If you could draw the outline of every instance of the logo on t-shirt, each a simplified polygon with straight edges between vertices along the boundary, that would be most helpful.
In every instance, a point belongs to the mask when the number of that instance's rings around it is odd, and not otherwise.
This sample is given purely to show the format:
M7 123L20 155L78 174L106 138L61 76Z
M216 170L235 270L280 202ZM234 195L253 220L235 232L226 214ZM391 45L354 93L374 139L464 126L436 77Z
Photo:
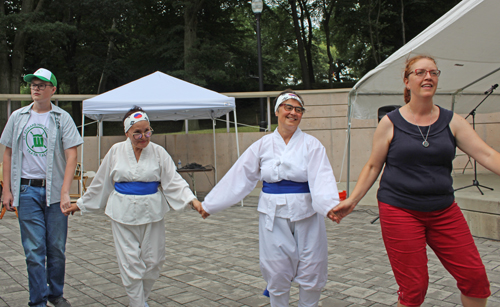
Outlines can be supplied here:
M46 156L48 150L47 145L48 136L46 127L40 124L33 124L25 129L25 134L24 136L27 147L28 153L32 155L37 157L41 157Z

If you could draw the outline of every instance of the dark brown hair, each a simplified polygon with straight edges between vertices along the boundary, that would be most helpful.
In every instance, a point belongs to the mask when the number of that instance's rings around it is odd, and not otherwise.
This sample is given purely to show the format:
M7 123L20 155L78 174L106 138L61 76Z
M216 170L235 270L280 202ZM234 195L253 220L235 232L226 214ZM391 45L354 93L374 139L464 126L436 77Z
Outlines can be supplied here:
M411 66L421 59L428 59L432 61L437 65L435 59L430 56L424 55L418 55L407 59L404 72L404 79L408 79L410 72L411 74ZM411 96L410 90L405 86L404 93L404 99L405 103L409 103Z

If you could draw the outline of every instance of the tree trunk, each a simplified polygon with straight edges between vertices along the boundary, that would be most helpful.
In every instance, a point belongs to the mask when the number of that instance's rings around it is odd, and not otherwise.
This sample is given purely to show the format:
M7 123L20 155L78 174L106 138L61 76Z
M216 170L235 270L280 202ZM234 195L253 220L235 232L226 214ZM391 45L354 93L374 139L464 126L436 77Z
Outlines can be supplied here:
M187 79L196 75L196 68L194 63L194 50L197 39L198 12L201 8L203 4L204 0L189 0L185 1L184 14L184 72ZM190 120L188 126L190 130L199 130L199 120Z
M75 65L68 65L71 69L69 76L70 93L75 94L80 94L78 83L78 73L76 69ZM77 126L82 124L82 101L73 101L71 104L71 113L74 121ZM74 36L71 40L70 51L68 55L75 57L78 46L77 38ZM72 63L72 61L68 60L68 63Z
M76 66L73 60L76 56L77 51L78 47L78 39L74 33L67 37L69 42L63 46L65 53L64 57L67 64L68 69L68 73L66 75L65 84L69 84L69 90L71 94L76 94L80 93L78 85L78 72L76 72ZM66 24L73 25L78 28L81 21L81 15L74 12L78 12L78 8L74 8L70 6L66 9L62 22ZM74 121L77 126L81 125L82 121L82 112L81 101L71 101L71 114Z
M23 71L25 59L25 53L27 37L27 33L24 29L24 25L30 22L32 18L32 13L40 11L43 5L44 0L39 0L35 8L36 0L23 0L21 4L21 9L19 13L21 22L15 25L16 31L13 38L7 37L6 28L8 27L0 21L0 27L3 27L0 31L0 93L7 93L16 94L20 93L20 82ZM7 103L1 103L1 107L0 128L3 128L7 120ZM5 4L1 4L0 17L5 21ZM21 102L12 102L12 110L18 109L21 105ZM7 42L12 39L12 49L10 50Z
M375 26L376 41L377 51L376 56L377 54L377 66L380 62L381 64L382 59L381 58L382 48L380 40L380 21L381 9L382 5L381 0L377 0L377 2L378 8L376 21Z
M202 5L205 0L192 0L188 1L185 1L184 14L184 69L187 76L192 76L195 72L195 68L193 62L193 49L196 43L197 38L197 34L198 12Z
M401 0L401 17L402 35L402 45L404 45L406 44L405 29L404 12L404 0Z
M9 55L7 41L7 34L6 32L7 26L5 23L5 5L1 3L0 8L0 93L9 93L10 87L10 74ZM7 101L0 101L0 130L3 130L8 118L7 109Z
M380 64L379 63L377 55L377 48L376 43L374 37L374 32L377 31L373 29L372 18L371 20L372 6L372 0L369 1L368 15L368 19L369 31L371 47L372 51L372 55L374 59L376 65Z
M302 0L299 0L299 4L301 9L301 30L303 38L305 45L306 58L308 66L308 74L311 85L315 83L314 70L312 55L313 28L309 10L308 10L306 1ZM308 24L307 29L305 24L304 19L307 19Z
M324 16L323 25L323 29L325 34L327 51L328 61L329 66L328 73L328 82L331 88L333 88L334 70L334 59L331 50L331 45L330 26L330 22L334 6L333 2L329 8L327 5L327 1L324 0L322 4L323 4L323 18ZM336 1L331 1L334 2Z
M112 52L114 48L114 36L110 35L107 52L106 59L101 75L101 77L99 83L97 94L99 94L105 91L106 89L106 85L108 76L106 72L108 65L110 65L112 60ZM113 17L111 29L112 31L116 29L116 21Z
M6 29L8 28L5 17L5 4L1 4L0 7L0 93L10 93L10 73L11 69L9 61L9 49ZM2 108L1 114L5 114ZM5 105L2 102L2 107Z
M10 93L20 93L20 80L23 70L25 59L25 53L27 37L27 34L21 25L16 32L14 39L13 47L12 52L11 69L10 84ZM41 10L44 0L40 0L34 10L35 0L22 0L22 8L20 14L29 14L33 12L37 12ZM32 20L32 16L25 16L26 19L25 24Z
M294 28L297 41L299 57L301 68L302 77L304 86L305 89L309 89L311 85L309 77L306 59L304 52L304 47L299 24L297 11L296 0L289 0L290 5L292 10L292 15Z

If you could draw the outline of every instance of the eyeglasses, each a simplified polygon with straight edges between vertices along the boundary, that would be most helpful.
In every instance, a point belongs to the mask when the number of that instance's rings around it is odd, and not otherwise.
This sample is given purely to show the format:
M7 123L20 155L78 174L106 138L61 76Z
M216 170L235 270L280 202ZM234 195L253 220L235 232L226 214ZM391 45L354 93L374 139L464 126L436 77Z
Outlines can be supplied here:
M32 83L31 82L30 87L32 90L36 90L37 88L42 91L48 86L54 86L50 84L39 83L41 84L34 84Z
M152 135L154 130L152 129L150 130L149 130L143 133L136 133L132 134L132 135L135 140L139 140L143 138L143 136L146 138L150 138Z
M441 72L440 70L433 70L419 69L415 69L415 71L410 72L408 75L412 74L410 73L415 73L415 75L419 77L423 77L427 75L427 72L429 72L431 77L436 77L436 78L440 76Z
M305 113L306 109L302 107L298 107L288 104L282 104L282 105L286 111L290 111L289 112L295 109L295 112L301 114Z

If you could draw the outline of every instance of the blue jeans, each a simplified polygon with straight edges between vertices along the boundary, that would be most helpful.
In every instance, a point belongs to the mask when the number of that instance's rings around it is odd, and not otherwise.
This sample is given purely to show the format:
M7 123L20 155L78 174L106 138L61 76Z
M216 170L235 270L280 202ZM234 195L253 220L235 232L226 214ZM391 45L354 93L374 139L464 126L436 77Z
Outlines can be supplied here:
M29 283L29 287L30 299L29 306L46 306L47 300L53 300L63 295L63 291L65 271L65 249L67 234L68 219L61 211L59 203L55 203L47 207L46 202L46 192L44 187L34 187L25 185L21 185L20 199L18 210L22 244L25 252Z

